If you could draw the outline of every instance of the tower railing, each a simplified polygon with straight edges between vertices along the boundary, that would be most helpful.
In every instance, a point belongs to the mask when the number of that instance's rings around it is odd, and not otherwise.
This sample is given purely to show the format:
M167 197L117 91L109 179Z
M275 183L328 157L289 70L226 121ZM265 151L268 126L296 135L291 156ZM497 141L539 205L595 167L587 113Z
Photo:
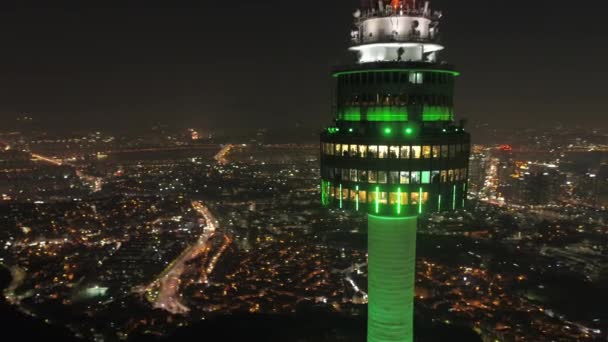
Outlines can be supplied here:
M351 46L363 45L363 44L386 43L429 43L440 44L441 42L440 36L436 34L432 36L423 37L419 35L412 34L408 35L388 34L382 34L384 35L379 35L359 37L353 37L351 40Z

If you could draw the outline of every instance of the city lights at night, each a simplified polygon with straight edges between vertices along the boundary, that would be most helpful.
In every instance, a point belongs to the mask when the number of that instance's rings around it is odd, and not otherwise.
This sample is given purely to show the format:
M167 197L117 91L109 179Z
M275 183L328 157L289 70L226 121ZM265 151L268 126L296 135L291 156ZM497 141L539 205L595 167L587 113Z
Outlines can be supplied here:
M607 49L601 42L608 33L599 7L587 2L583 16L573 3L422 0L268 1L70 1L2 2L3 53L0 60L0 312L5 339L110 342L116 341L423 342L607 341L608 333L608 127L603 103Z

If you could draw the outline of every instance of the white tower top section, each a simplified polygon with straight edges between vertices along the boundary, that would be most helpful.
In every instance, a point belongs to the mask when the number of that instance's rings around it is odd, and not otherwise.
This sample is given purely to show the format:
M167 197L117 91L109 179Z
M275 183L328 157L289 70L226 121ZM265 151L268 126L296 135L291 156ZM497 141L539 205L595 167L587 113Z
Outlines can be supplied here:
M359 63L390 61L403 61L436 62L437 52L444 49L439 43L439 19L443 16L439 11L431 12L429 0L420 5L422 1L410 0L394 0L389 3L382 1L371 0L374 4L363 11L358 10L354 13L356 29L352 31L352 45L350 50L359 52Z

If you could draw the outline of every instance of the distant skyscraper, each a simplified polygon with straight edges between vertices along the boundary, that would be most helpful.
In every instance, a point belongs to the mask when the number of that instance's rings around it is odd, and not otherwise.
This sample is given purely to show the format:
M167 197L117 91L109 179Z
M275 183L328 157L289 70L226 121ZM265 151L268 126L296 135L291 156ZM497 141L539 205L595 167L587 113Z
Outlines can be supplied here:
M424 213L455 210L463 207L466 199L470 140L462 125L455 125L453 118L453 97L455 78L459 75L452 66L438 61L438 53L444 48L439 43L439 22L442 13L431 11L428 2L394 1L390 4L380 1L375 5L356 11L351 50L359 55L357 63L338 67L333 74L336 81L335 123L321 134L322 166L322 202L324 206L368 213L369 241L369 296L368 341L413 341L413 313L417 216Z

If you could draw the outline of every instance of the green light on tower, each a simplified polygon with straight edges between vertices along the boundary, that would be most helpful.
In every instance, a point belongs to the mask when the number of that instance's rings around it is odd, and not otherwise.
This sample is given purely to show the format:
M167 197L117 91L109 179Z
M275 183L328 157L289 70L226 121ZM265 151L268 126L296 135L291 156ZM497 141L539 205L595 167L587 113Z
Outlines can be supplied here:
M418 205L418 213L421 214L422 214L422 188L419 188L419 192Z
M440 195L438 195L438 212L441 212L441 202L442 196Z
M389 127L385 128L384 131L385 135L390 135L392 133L392 129Z
M455 210L456 206L456 185L454 185L453 188L453 195L452 208L453 206L452 210Z
M375 190L375 213L378 213L379 211L379 187L376 187Z
M369 286L368 323L368 342L413 342L413 326L415 271L416 259L416 239L417 217L392 217L370 215L368 217L368 282Z
M397 195L397 213L398 215L401 214L401 188L398 188Z
M356 207L356 211L359 211L359 187L357 184L356 189L356 194L355 201Z
M462 188L463 193L462 202L462 208L466 207L465 206L465 200L467 192L466 189L466 184L463 184Z
M405 134L408 135L412 135L413 133L413 129L410 127L409 127L405 129Z

